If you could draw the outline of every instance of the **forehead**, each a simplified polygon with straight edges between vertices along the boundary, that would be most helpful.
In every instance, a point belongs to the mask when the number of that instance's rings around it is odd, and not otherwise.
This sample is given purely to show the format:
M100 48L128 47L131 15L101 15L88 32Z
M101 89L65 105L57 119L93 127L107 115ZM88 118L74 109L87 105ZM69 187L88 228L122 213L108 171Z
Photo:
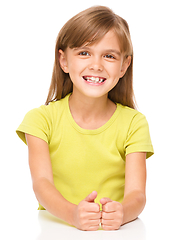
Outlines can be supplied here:
M95 40L91 41L88 41L81 46L82 47L88 47L88 46L92 47L105 48L116 49L120 51L121 51L120 42L116 33L112 30L110 30L110 31L106 33L103 37L94 41Z

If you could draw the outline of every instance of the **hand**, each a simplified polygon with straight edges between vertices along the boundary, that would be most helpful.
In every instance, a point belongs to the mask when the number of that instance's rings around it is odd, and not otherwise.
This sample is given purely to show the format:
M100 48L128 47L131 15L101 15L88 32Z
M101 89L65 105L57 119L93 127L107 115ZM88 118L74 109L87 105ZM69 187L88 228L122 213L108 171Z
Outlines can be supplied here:
M101 215L100 208L99 204L95 203L94 201L97 196L97 192L94 191L89 195L82 201L79 204L76 208L74 212L74 224L78 229L86 231L94 231L99 229L99 225L101 221Z
M123 207L121 203L114 201L108 198L102 198L100 201L100 202L102 205L102 215L101 224L103 229L106 230L118 230L122 224L123 222Z

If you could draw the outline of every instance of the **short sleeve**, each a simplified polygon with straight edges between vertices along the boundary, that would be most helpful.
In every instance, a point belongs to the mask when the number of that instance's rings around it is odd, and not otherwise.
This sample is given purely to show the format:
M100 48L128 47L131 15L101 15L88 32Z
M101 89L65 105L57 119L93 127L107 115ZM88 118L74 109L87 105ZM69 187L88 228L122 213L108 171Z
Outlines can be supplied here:
M126 155L130 153L139 152L146 152L147 154L146 158L148 158L154 154L154 152L150 136L149 128L148 123L144 115L140 113L137 113L133 118L130 125L125 143L125 147Z
M49 118L48 118L46 110L46 106L41 106L40 108L36 108L28 112L25 116L22 122L18 128L17 128L16 132L22 141L26 144L27 144L26 142L25 133L32 135L41 139L48 143L49 142L50 124Z

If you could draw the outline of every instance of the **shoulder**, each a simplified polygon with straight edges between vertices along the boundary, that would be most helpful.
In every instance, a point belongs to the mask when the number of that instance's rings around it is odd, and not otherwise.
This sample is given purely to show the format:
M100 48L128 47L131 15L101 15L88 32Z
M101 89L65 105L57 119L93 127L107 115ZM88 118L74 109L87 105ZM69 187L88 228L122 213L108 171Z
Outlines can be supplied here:
M50 140L50 136L52 132L54 127L61 117L63 113L66 106L65 101L66 103L66 98L65 98L55 102L52 102L48 105L43 105L37 108L35 108L29 111L25 116L23 120L20 125L16 131L20 138L26 143L25 137L25 133L38 137L44 140L48 143Z
M126 155L130 153L137 152L146 152L147 154L147 158L151 156L154 152L150 136L149 127L147 120L145 116L145 115L134 109L120 105L119 104L120 112L120 121L124 121L124 127L126 134L125 142L124 145L125 149L125 153Z
M120 105L122 104L117 104L117 109L119 113L119 120L122 122L131 124L136 121L137 122L142 121L146 121L146 117L140 112L139 111L126 106Z
M118 109L119 113L118 117L118 121L117 125L119 126L119 131L124 135L126 139L128 139L134 135L138 137L136 138L140 138L143 136L148 136L149 138L149 125L147 120L144 114L143 114L137 110L118 104Z
M42 118L41 117L49 119L50 118L56 118L58 114L59 115L62 115L60 114L64 111L66 100L67 97L63 98L63 99L51 102L47 105L41 105L40 107L36 108L33 109L29 111L26 115L28 117L34 118L38 117Z

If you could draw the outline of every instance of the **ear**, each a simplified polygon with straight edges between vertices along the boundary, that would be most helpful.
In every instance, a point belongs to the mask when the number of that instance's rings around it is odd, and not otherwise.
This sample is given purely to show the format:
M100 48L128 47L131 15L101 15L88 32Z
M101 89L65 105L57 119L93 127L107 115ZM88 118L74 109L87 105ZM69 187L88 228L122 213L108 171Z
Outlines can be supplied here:
M122 78L125 74L127 70L131 63L131 58L132 60L131 56L128 56L123 62L120 75L120 78Z
M62 69L65 73L68 73L69 72L67 62L66 56L65 52L60 49L59 52L59 62Z

